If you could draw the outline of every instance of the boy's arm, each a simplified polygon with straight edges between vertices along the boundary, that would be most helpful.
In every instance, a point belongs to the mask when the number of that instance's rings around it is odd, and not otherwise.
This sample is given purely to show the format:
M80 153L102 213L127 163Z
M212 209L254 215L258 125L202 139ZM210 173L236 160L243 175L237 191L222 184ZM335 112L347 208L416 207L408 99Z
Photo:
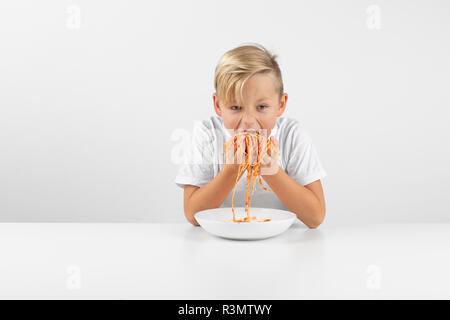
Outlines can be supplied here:
M187 220L195 226L199 226L198 222L194 219L194 214L200 211L209 209L218 208L223 202L232 190L234 187L239 169L239 164L226 164L223 168L212 180L202 187L187 185L184 188L184 210ZM243 173L241 173L240 179Z
M321 224L325 216L325 203L322 186L320 180L311 183L305 186L299 184L280 168L278 168L277 174L266 175L262 175L263 179L267 182L273 191L284 205L291 211L296 214L301 221L310 228L316 228Z

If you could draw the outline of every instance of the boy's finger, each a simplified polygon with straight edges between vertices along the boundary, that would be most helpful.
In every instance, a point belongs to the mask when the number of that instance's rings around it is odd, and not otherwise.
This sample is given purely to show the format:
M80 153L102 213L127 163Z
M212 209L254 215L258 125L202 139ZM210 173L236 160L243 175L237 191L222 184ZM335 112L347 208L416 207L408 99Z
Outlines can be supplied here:
M237 163L241 164L245 162L245 150L246 152L245 140L243 136L238 136L237 141L238 141L237 146L238 144L238 149L236 155L237 159Z
M279 146L279 144L276 138L272 136L270 139L272 144L278 148Z

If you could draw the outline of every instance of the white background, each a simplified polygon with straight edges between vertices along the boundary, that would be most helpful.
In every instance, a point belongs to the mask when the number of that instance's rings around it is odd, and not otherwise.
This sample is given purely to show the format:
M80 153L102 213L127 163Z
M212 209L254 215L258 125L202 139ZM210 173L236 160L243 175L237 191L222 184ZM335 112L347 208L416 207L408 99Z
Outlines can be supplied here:
M170 140L176 130L191 130L194 122L214 115L212 99L214 68L224 52L246 42L258 42L278 55L289 99L285 116L301 120L310 132L328 176L323 182L327 205L326 224L342 224L396 221L450 222L448 199L450 183L449 117L450 97L450 3L446 1L100 1L40 1L8 0L0 2L0 221L183 221L182 192L173 182L178 166L172 161L171 152L179 142ZM379 29L373 24L374 8L380 12Z

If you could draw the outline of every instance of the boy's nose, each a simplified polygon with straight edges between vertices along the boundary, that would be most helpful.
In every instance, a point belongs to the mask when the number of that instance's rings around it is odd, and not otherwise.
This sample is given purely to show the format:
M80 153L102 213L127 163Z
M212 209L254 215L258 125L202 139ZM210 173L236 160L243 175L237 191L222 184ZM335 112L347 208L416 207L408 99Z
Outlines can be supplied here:
M242 128L245 130L254 129L258 129L259 127L257 122L255 118L250 116L244 116L242 120Z

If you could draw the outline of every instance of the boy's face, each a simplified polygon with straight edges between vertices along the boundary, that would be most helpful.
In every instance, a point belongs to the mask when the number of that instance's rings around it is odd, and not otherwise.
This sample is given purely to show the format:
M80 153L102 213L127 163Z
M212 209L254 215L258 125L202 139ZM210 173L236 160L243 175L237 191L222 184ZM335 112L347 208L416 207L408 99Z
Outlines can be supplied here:
M267 136L269 136L275 124L278 117L282 115L285 109L288 95L285 92L280 99L278 94L275 89L272 75L268 74L256 74L247 80L243 89L243 104L239 106L236 102L228 103L219 102L216 93L213 94L214 107L217 114L222 117L226 129L233 130L242 130L250 132L253 130L267 130Z

